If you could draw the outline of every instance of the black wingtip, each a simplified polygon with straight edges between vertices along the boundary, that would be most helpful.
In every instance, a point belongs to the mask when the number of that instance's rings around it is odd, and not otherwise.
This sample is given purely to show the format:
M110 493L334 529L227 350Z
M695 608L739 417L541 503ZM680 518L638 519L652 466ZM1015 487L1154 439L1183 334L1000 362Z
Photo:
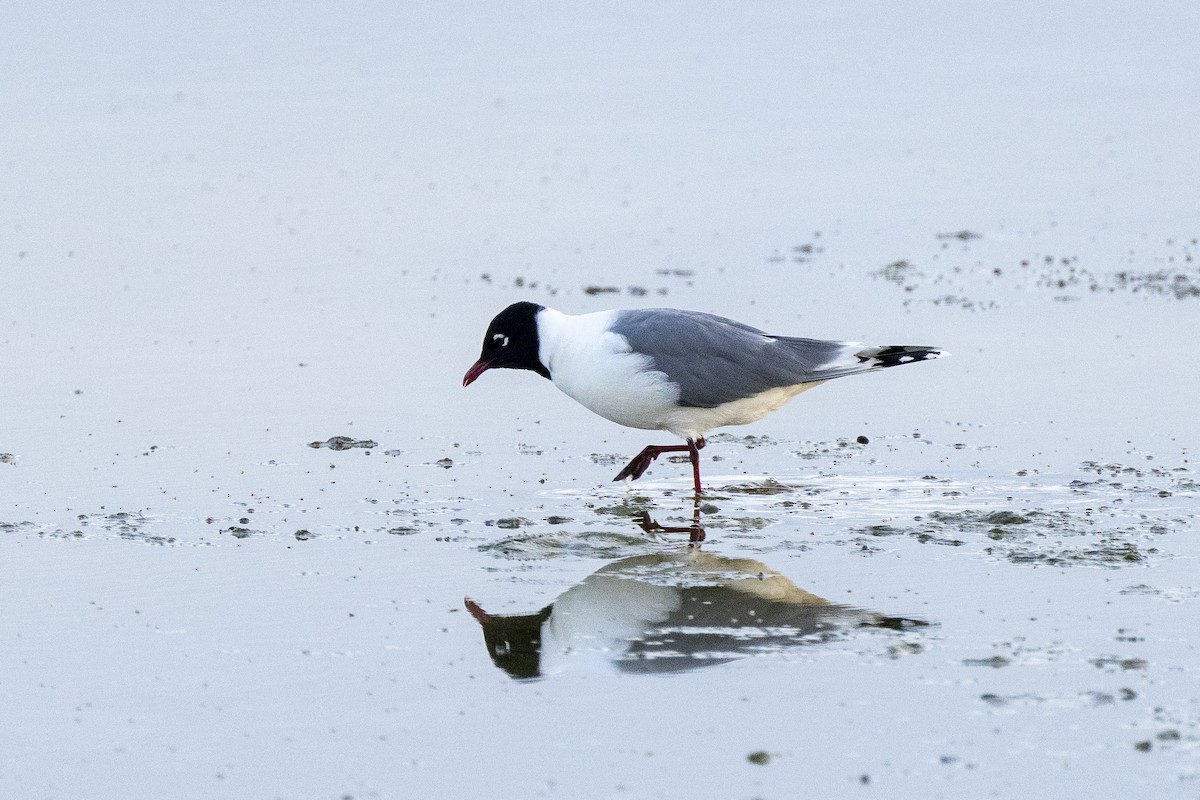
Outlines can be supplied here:
M870 366L874 368L885 368L938 358L944 353L939 349L926 346L889 346L857 353L858 362L870 362Z

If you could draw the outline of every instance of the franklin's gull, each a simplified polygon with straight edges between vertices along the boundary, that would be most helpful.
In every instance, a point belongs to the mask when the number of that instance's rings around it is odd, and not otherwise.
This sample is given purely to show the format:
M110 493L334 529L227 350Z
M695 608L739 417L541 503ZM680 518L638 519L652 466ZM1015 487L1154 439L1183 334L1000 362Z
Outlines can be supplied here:
M856 343L770 335L748 325L711 314L675 309L611 310L573 316L530 302L518 302L501 311L491 322L484 337L481 355L463 377L465 387L490 368L527 369L551 380L560 390L600 416L627 427L668 431L686 440L683 445L647 446L616 475L615 480L639 478L658 455L668 452L688 452L692 466L695 492L701 494L698 451L705 445L703 434L716 427L751 423L774 411L800 393L830 379L936 358L942 351L926 346L865 347Z

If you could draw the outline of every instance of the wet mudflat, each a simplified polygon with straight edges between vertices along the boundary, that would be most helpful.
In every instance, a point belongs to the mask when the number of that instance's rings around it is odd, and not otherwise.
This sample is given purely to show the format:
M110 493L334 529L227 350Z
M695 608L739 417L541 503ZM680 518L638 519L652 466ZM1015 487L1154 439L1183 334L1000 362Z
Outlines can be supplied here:
M1196 797L1200 784L1198 375L1192 355L1200 312L1196 204L1195 105L1162 100L1192 90L1196 56L1161 43L1186 27L1187 6L1162 5L1135 21L1089 18L1065 37L1055 15L1030 8L1008 20L870 13L751 9L703 22L722 35L686 36L686 8L578 17L531 7L490 18L449 12L405 21L365 10L331 21L223 16L21 21L31 79L3 78L21 113L9 116L0 235L0 641L0 795L19 797L861 797ZM706 495L694 503L688 466L663 457L629 487L610 480L632 454L671 437L620 429L582 409L532 373L494 372L461 389L488 319L519 298L573 312L668 305L720 313L781 334L946 347L950 359L830 382L756 425L714 433L702 455Z

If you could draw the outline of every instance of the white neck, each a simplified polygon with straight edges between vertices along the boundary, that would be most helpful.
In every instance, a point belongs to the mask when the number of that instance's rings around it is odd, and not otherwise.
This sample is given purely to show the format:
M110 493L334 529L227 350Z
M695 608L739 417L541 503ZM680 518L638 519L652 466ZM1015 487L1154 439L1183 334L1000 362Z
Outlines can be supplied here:
M596 346L615 311L605 311L579 315L568 315L546 306L537 314L536 321L539 343L539 359L550 372L553 381L556 377L556 366L560 378L564 367L569 367L581 350L591 350Z

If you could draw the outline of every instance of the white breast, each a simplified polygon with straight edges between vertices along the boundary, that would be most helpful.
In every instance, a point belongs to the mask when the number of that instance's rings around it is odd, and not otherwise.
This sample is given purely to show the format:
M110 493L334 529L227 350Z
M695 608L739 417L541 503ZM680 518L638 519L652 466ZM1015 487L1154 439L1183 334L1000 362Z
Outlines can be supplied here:
M677 410L678 388L661 373L653 370L649 357L632 352L626 339L607 330L615 311L607 311L570 317L547 307L538 313L539 358L551 373L551 380L559 389L595 413L621 425L643 429L667 429L667 417Z

